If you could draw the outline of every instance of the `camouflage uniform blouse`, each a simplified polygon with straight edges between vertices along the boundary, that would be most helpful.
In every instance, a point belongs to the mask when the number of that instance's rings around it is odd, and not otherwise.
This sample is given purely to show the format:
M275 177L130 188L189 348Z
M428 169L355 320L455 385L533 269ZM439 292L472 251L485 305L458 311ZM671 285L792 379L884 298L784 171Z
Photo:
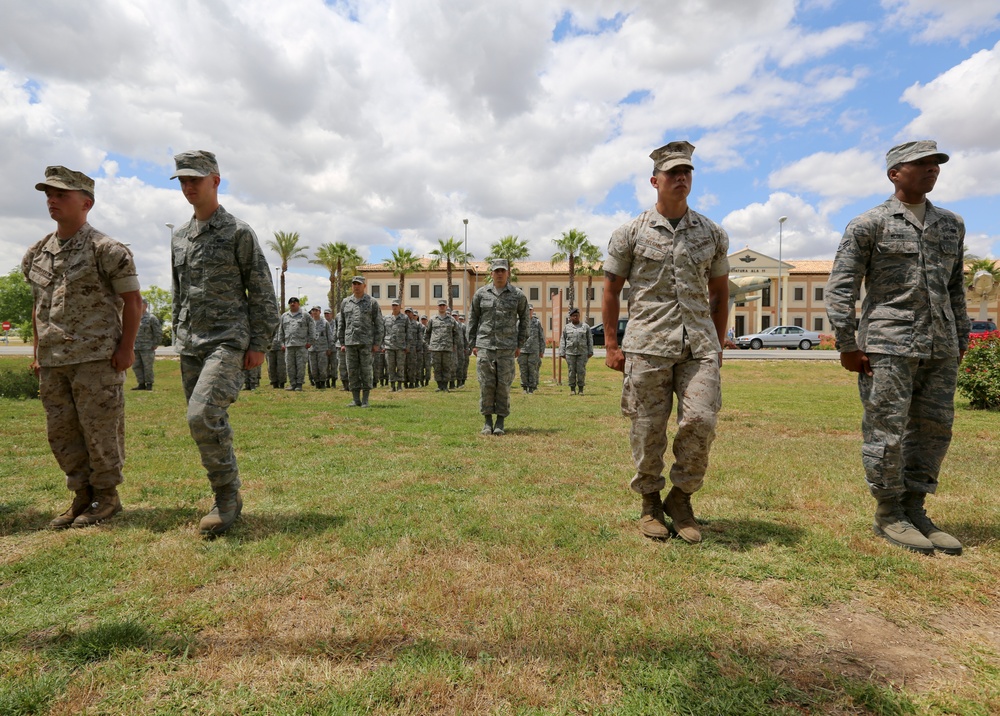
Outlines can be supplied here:
M365 294L360 298L356 298L352 295L342 300L339 315L338 338L342 346L362 345L370 347L382 344L385 328L379 304L369 294Z
M472 300L469 324L470 344L472 348L499 350L515 350L521 347L527 338L529 316L526 297L522 291L509 283L498 291L492 283L477 290Z

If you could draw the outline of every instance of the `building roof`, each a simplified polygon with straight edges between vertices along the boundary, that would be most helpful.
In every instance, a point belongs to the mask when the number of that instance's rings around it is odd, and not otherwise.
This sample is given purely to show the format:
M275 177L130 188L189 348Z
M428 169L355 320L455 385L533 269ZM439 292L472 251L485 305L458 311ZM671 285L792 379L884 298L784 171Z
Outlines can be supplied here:
M830 274L832 270L833 260L797 260L787 262L793 264L790 274Z

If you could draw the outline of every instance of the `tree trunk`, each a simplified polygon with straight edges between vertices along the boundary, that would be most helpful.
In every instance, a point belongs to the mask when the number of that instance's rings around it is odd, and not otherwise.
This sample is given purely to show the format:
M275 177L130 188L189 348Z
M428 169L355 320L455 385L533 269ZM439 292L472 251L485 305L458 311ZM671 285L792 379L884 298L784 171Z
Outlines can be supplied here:
M405 304L404 294L405 286L405 274L401 273L399 283L399 298L401 305Z
M587 288L585 298L585 307L586 305L585 314L585 319L588 324L590 320L590 316L591 298L590 297L593 279L593 275L589 273Z
M281 268L280 281L280 295L281 305L279 308L279 313L284 312L286 304L285 300L286 294L285 274L287 269L287 264L283 263Z
M447 287L447 291L448 295L447 300L449 309L453 309L452 275L452 264L449 256L446 263Z
M568 293L567 297L570 311L574 306L575 293L574 289L575 267L574 255L570 252L569 259L569 280Z

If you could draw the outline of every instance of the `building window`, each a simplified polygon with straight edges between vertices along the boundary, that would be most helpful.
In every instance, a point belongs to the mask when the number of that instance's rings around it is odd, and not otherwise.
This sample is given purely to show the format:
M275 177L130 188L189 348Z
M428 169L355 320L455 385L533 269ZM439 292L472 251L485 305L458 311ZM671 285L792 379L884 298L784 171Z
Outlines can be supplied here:
M586 299L592 301L596 300L596 289L592 287L586 289Z
M558 288L550 288L549 291L549 296L551 300L554 297L559 294L560 289Z
M586 320L587 324L592 328L595 324L595 318L593 317L588 317Z
M813 331L822 331L824 328L824 320L822 317L814 318L814 324ZM820 291L823 289L819 289Z
M381 285L373 284L370 289L370 293L372 297L376 299L380 298L380 293Z
M795 317L797 318L793 318L793 325L797 327L804 327L804 319L800 317Z
M387 298L392 299L397 298L397 284L391 284L387 286Z
M459 298L460 294L460 284L452 284L451 297L454 298Z
M630 291L630 286L625 286L627 287L623 287L621 294L621 300L627 301L629 297Z
M529 301L539 301L539 287L529 287Z
M410 291L410 299L420 299L420 288L419 284L415 284L411 284Z
M765 287L761 291L761 307L771 307L771 290L770 285Z
M814 293L816 301L824 301L824 287L816 287Z
M761 317L761 330L764 330L771 327L771 319L770 315L766 315Z
M443 298L444 287L440 284L434 284L432 287L432 294L435 299Z
M793 289L794 301L804 301L804 288L800 287L796 287Z

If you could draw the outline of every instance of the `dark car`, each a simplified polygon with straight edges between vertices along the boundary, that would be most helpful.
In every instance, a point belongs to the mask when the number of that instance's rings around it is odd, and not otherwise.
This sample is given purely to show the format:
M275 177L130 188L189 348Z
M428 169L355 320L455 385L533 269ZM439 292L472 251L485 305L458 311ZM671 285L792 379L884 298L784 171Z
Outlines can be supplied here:
M603 323L595 326L591 329L594 346L605 346L605 333ZM628 318L622 318L618 320L617 335L618 345L621 346L626 327L628 322Z
M971 320L969 333L970 337L984 335L987 333L998 330L996 324L990 320Z

